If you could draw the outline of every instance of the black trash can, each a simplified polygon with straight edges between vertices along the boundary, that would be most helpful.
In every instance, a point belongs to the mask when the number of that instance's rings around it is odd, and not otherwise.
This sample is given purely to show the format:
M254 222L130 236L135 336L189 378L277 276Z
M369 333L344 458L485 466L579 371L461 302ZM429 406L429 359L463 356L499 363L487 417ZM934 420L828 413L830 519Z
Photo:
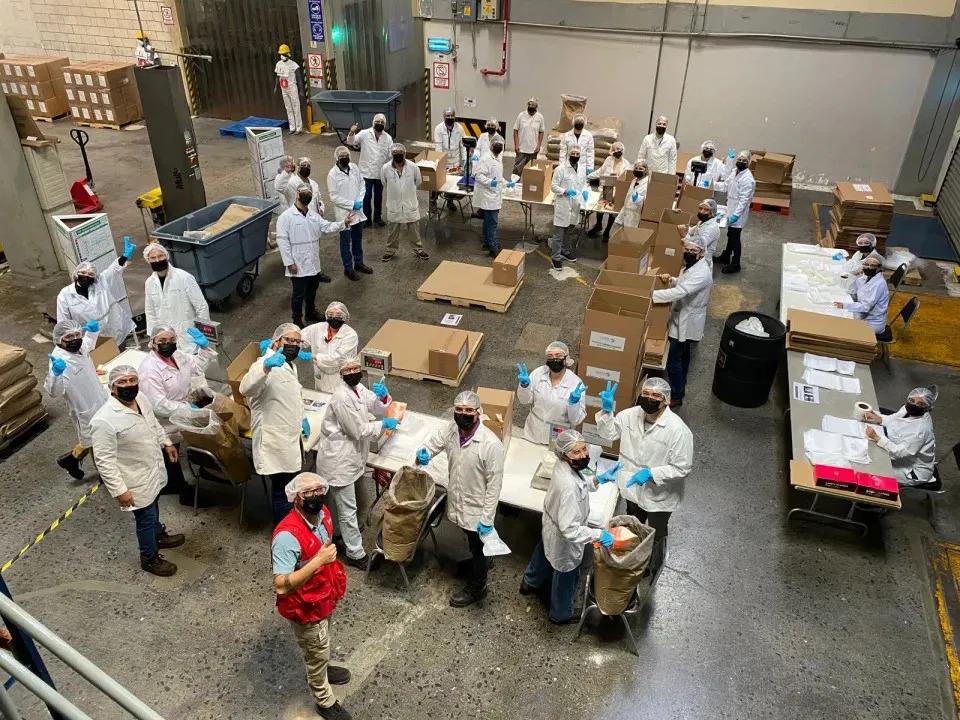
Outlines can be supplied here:
M712 388L713 394L726 403L739 407L752 408L762 406L767 400L784 351L786 327L777 319L760 313L748 311L739 311L731 314L726 320L718 351ZM770 337L762 337L742 332L736 329L737 324L750 317L757 317Z

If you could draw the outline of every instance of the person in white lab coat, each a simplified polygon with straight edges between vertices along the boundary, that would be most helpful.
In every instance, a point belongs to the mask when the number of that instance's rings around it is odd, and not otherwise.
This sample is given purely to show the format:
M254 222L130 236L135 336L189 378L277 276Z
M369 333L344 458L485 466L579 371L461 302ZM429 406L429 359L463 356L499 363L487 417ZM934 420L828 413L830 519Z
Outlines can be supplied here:
M93 319L83 325L73 320L62 320L53 327L54 349L50 355L50 366L44 385L44 390L49 397L65 397L69 413L77 432L77 442L73 449L57 459L57 464L76 479L83 479L85 475L80 465L92 446L90 422L94 415L106 401L109 395L97 376L96 369L88 354L94 349L99 333L99 324Z
M278 49L279 59L275 66L274 71L288 118L289 130L290 134L299 134L303 132L303 124L300 105L299 88L297 78L297 72L300 66L290 58L290 47L286 44L281 44Z
M634 163L632 171L633 179L627 190L622 209L613 221L617 225L634 228L639 228L643 204L646 196L649 179L647 166L645 161L639 160Z
M520 177L526 164L535 160L540 151L545 131L545 121L543 115L538 110L539 101L535 96L528 99L526 111L519 113L513 128L513 145L516 158L512 173Z
M130 310L123 276L124 268L133 256L136 246L125 235L123 254L99 274L90 262L84 261L77 265L72 274L73 283L60 290L57 299L57 321L73 320L82 324L95 319L100 325L100 334L113 338L121 348L125 340L135 329Z
M276 176L275 175L273 186L280 204L275 212L278 215L287 209L291 204L288 198L288 188L289 182L296 169L294 158L290 155L284 155L280 161Z
M590 458L586 442L582 435L574 430L564 430L556 439L555 451L558 457L544 500L541 537L524 573L520 588L522 596L539 593L546 589L550 590L549 621L554 624L564 624L575 620L574 606L585 549L593 542L599 542L607 548L613 547L614 538L608 530L591 528L588 524L590 505L589 495L600 483L613 481L616 473L608 471L595 477L585 477L583 473L589 466Z
M678 407L682 404L693 346L703 338L707 312L713 282L712 267L704 257L704 249L697 238L686 237L684 241L683 259L684 267L679 277L672 277L666 273L660 275L658 279L668 284L668 288L654 290L652 300L654 304L673 303L668 329L669 343L667 370L671 391L671 407Z
M177 566L163 558L158 550L179 547L186 541L182 534L170 535L161 522L157 497L167 481L163 458L164 454L171 461L177 461L177 450L155 417L151 405L144 395L139 393L139 378L136 370L131 366L121 365L112 369L107 378L111 395L91 419L92 453L101 479L112 497L116 499L121 509L134 514L142 569L154 575L166 577L176 573Z
M286 276L290 278L292 287L291 306L292 321L302 328L304 318L312 323L321 319L316 307L316 294L320 282L329 282L330 278L321 272L320 263L319 243L321 234L338 233L345 229L354 219L353 212L348 213L343 221L329 222L311 209L312 191L306 186L300 188L295 203L277 219L277 243L285 269Z
M456 174L463 166L465 159L465 149L462 142L464 137L463 129L456 119L456 109L448 106L443 113L443 120L434 127L433 138L436 151L446 153L447 159L447 172Z
M718 247L721 231L716 215L717 211L717 202L709 198L699 202L697 214L698 223L694 225L680 225L679 229L685 233L685 239L693 240L704 249L704 258L712 271L714 256Z
M318 183L310 177L312 170L312 160L308 157L302 157L297 160L294 173L290 177L285 191L288 207L295 203L299 190L304 187L309 187L311 197L310 210L322 216L325 210Z
M593 135L590 131L585 129L586 120L584 114L576 114L573 119L573 128L562 135L559 150L559 165L563 166L569 155L571 148L576 147L580 149L581 164L588 175L593 172L595 165L595 143Z
M164 493L178 493L181 505L193 505L194 495L184 476L179 460L181 435L172 423L171 416L176 412L188 411L192 406L188 398L191 391L206 386L205 369L217 355L209 346L209 340L198 331L192 327L190 350L178 350L178 334L173 325L155 325L150 335L150 351L140 364L138 371L141 392L149 401L158 420L179 453L177 459L164 458L167 481Z
M408 235L413 246L416 257L421 260L428 260L429 256L423 248L419 227L420 212L419 205L418 188L422 180L420 171L415 163L407 161L405 146L396 142L391 149L391 161L382 165L380 178L384 189L386 217L389 226L386 250L381 258L382 262L388 262L394 258L399 249L401 235Z
M378 114L373 117L372 127L361 130L356 123L352 126L345 143L349 147L360 152L358 166L365 183L365 194L363 198L363 213L366 218L365 227L369 228L374 224L381 228L386 224L382 219L382 201L384 188L381 173L384 163L389 162L393 139L386 129L386 117L382 114Z
M684 421L669 409L670 386L663 378L653 377L643 381L637 406L613 414L615 386L601 392L601 409L595 416L600 435L610 441L620 439L619 470L616 474L620 494L625 498L628 512L652 527L656 532L650 571L655 577L664 562L669 518L681 502L684 490L684 478L691 472L693 459L693 436Z
M878 257L882 262L883 257L880 253L876 251L877 239L875 235L871 233L863 233L858 236L855 242L857 249L849 259L844 262L843 271L855 277L862 275L862 263L865 258L872 255Z
M709 139L701 144L701 156L689 158L684 173L684 183L692 185L696 182L699 187L710 187L724 176L725 170L724 164L716 156L716 144ZM705 163L707 167L706 171L698 175L693 171L692 164L696 161Z
M477 144L472 160L475 163L482 159L484 155L490 153L493 142L498 141L505 146L505 140L499 131L500 126L498 121L495 117L491 117L486 120L485 127L485 132L478 137Z
M677 145L675 137L666 132L669 120L664 116L659 116L656 122L654 132L646 135L641 142L637 158L646 162L650 172L673 174L677 173Z
M940 490L943 482L933 474L936 466L936 447L931 413L938 394L935 388L917 387L909 393L905 404L896 413L886 414L871 413L865 418L868 422L882 426L879 430L870 425L865 428L867 437L889 453L895 477L900 485L921 487L932 490Z
M267 353L255 361L241 381L239 391L246 398L251 411L253 469L271 483L274 524L278 523L291 509L284 488L302 468L301 436L309 437L310 425L304 414L300 383L294 363L301 355L303 345L300 330L295 324L285 323L275 329Z
M869 255L863 260L861 273L854 281L849 291L853 302L835 302L834 307L855 313L853 317L866 321L880 341L889 341L893 335L887 325L887 315L889 303L889 289L885 278L882 273L883 257L875 253Z
M503 189L515 187L515 182L505 180L503 173L502 156L504 145L501 140L495 138L490 147L490 152L483 154L476 166L475 174L474 205L483 212L483 243L490 257L494 258L500 253L500 245L496 235L502 203Z
M453 421L436 431L416 453L416 465L426 466L434 456L441 452L446 452L448 465L447 514L449 520L462 529L467 539L472 558L469 578L464 588L452 596L449 603L453 607L464 607L482 600L487 594L488 559L483 555L483 537L493 532L502 484L505 450L498 436L481 422L482 409L479 396L473 391L463 391L455 397L453 412Z
M341 362L339 370L341 380L330 400L320 428L321 437L317 449L316 472L329 483L331 495L337 516L337 525L346 547L346 563L365 571L368 559L363 547L357 516L356 483L364 474L371 441L376 439L386 430L395 430L398 425L397 419L384 417L387 408L393 401L383 379L369 389L360 383L363 372L359 357L354 356Z
M523 436L531 442L543 445L549 444L551 425L560 425L574 427L582 423L586 416L584 393L585 386L579 377L569 368L573 365L568 346L564 342L556 341L548 345L545 352L545 364L529 372L523 363L517 365L518 376L517 399L520 404L531 406L523 428Z
M341 386L340 367L345 360L355 357L358 352L358 336L355 330L348 324L350 317L347 307L339 301L332 301L326 308L324 321L307 326L302 332L302 340L309 345L312 355L315 383L315 389L322 392L332 393Z
M210 321L209 307L195 278L189 273L170 265L169 251L158 243L150 243L144 249L143 255L153 272L145 281L145 311L148 337L153 337L156 328L161 325L169 325L175 328L180 346L185 352L192 352L195 346L190 329L194 329L194 321Z
M719 257L719 262L725 266L721 271L726 274L739 273L741 268L740 264L742 247L741 235L750 213L750 208L755 192L756 182L749 168L752 156L748 151L740 151L736 157L735 167L729 170L722 180L714 184L716 189L727 194L726 213L728 217L727 246Z
M588 175L588 180L598 180L602 177L611 178L617 178L628 170L630 164L624 157L625 149L622 142L617 141L612 144L610 154L604 161L601 167ZM597 211L595 224L586 235L592 238L598 236L602 228L603 214ZM609 242L610 231L616 216L612 213L607 213L607 219L606 228L603 232L602 242Z
M551 189L554 194L554 235L551 242L552 265L554 269L562 269L564 261L576 262L581 203L587 202L589 195L587 188L586 171L581 160L581 148L575 145L570 148L566 160L557 167L552 176Z
M340 232L340 253L345 276L354 282L360 279L357 273L372 274L373 270L363 262L363 245L362 240L365 217L362 210L366 187L358 166L350 161L350 152L346 146L339 146L334 152L335 164L328 173L327 180L328 191L334 207L334 217L338 220L345 220L349 214L353 212L353 219L349 227Z

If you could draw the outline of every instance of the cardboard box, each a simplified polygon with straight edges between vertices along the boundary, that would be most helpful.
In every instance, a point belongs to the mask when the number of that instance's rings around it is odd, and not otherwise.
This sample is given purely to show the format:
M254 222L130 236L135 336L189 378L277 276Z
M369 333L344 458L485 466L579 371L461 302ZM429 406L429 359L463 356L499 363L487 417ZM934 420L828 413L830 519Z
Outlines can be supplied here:
M641 212L641 219L657 222L664 209L672 209L676 194L676 183L668 184L662 182L658 183L654 183L652 178L647 187L647 192Z
M700 157L701 153L699 152L677 152L676 170L676 174L681 175L685 173L688 162L693 158Z
M617 383L614 395L615 407L615 412L633 406L638 393L638 385L642 372L642 363L638 357L635 361L635 366L626 368L608 367L595 356L591 355L588 363L580 363L580 376L585 386L584 401L588 409L588 419L592 419L594 413L601 409L600 392L605 390L609 381ZM603 352L591 350L587 353Z
M522 184L522 197L523 201L541 202L547 198L551 191L552 176L554 167L551 162L544 160L537 160L527 164L523 169L521 178Z
M68 112L68 107L66 99L61 97L56 97L43 100L34 100L34 114L39 116L53 118L64 114Z
M788 180L792 177L792 172L795 156L786 154L761 151L754 154L751 164L751 171L755 179L759 183L781 184Z
M247 407L247 402L244 396L240 392L240 383L252 365L260 356L259 343L251 342L242 350L228 366L226 371L228 384L230 385L233 397L236 402Z
M662 220L658 225L650 266L658 268L659 272L677 276L683 266L683 235L680 231L678 225L690 223L690 216L678 211L666 210L662 213Z
M116 342L113 338L105 336L99 336L94 348L90 353L90 358L96 368L98 368L116 357L120 354L120 350Z
M851 468L840 468L832 466L822 465L814 465L813 469L816 486L845 491L855 492L858 486L855 475L855 471Z
M643 341L646 317L650 307L650 299L599 288L595 288L587 304L584 317L581 344L581 356L588 347L622 353L632 358L638 357Z
M614 184L613 201L613 209L618 212L622 210L627 197L631 191L631 187L635 178L633 177L632 170L622 172Z
M426 150L416 155L416 165L420 170L422 179L418 189L434 192L438 192L446 182L447 164L447 156L445 152L430 150Z
M494 261L492 279L494 284L514 287L521 281L524 275L526 253L518 250L501 250Z
M895 478L860 472L856 472L857 493L870 497L893 501L897 500L899 493L899 487Z
M699 205L703 200L713 198L714 192L712 187L705 188L701 187L697 187L689 184L682 184L680 199L677 204L678 210L691 215L696 215Z
M653 290L661 285L654 274L650 273L639 274L630 272L622 272L609 269L601 269L594 283L595 287L642 297L651 298Z
M484 424L498 436L505 446L509 444L512 433L512 425L515 394L514 390L507 390L478 387L476 391L480 399L484 415Z
M469 352L468 337L465 331L459 330L449 330L437 344L429 348L428 355L428 368L431 375L456 379L467 360Z
M612 234L607 245L608 255L607 261L604 266L611 270L638 273L645 272L648 267L654 233L647 229L641 228L634 228L618 225Z
M602 456L617 458L619 454L619 439L612 441L601 435L597 426L593 421L593 417L588 413L588 418L582 424L580 431L587 443L600 446Z

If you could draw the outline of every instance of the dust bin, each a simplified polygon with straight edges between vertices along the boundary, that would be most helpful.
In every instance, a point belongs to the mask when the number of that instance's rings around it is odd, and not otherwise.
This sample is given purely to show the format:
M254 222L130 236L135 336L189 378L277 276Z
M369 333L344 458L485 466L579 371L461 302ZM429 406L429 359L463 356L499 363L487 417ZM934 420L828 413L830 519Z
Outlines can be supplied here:
M766 403L784 351L786 328L778 319L757 312L740 311L730 314L725 322L717 357L712 388L713 394L724 402L738 407L749 408L758 407ZM735 326L750 317L757 317L770 337L762 337L737 330Z

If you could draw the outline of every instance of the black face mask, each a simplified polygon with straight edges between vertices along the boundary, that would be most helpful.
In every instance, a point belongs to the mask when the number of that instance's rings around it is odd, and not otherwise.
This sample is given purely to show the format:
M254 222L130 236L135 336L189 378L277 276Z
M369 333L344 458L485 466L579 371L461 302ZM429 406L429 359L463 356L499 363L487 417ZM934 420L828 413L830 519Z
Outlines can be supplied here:
M334 316L327 316L326 319L328 326L338 331L345 323L345 319L340 317Z
M702 156L705 160L708 160L713 157L714 152L711 150L707 150L703 151Z
M578 472L584 470L589 466L590 460L589 456L582 458L568 458L568 463L572 468Z
M559 372L565 369L566 366L564 357L557 359L547 359L545 363L549 369L553 372Z
M660 407L661 401L655 398L651 398L643 396L640 396L637 401L637 405L647 414L653 414L659 411Z
M871 278L877 275L880 268L866 267L862 269L863 275L869 278Z
M567 159L573 168L576 168L578 164L580 158L576 156L572 156Z
M392 155L393 161L396 165L402 164L405 158L404 154L397 153Z
M139 389L138 384L130 386L118 386L116 389L116 396L120 401L130 403L137 397Z
M81 347L83 342L83 337L72 340L63 342L61 345L62 348L71 353L78 353Z
M870 254L873 251L874 247L873 245L858 245L857 248L860 253L865 256Z
M906 414L911 417L919 417L925 414L927 409L924 407L909 402L904 405Z
M162 356L168 358L172 356L176 352L177 348L177 344L174 342L168 342L166 343L158 343L157 348L158 353Z
M296 360L301 350L301 346L296 344L283 344L282 348L282 352L286 360L291 363Z
M535 106L527 106L527 111L529 115L534 115L537 111L537 107Z
M621 158L623 154L621 151L617 151L617 152L612 153L614 158Z
M81 275L76 278L75 285L79 291L86 291L90 287L96 283L96 279L92 277L84 275Z
M311 173L311 167L303 167L298 170L298 174L300 177L305 179L309 177Z
M309 206L312 200L312 193L299 193L298 198L299 202L304 206Z
M377 123L373 125L374 130L378 132L382 132L384 130L385 126L385 125L381 123Z
M485 131L489 134L488 135L492 136L496 133L497 129L496 127L487 127Z
M156 272L162 272L167 270L169 265L167 260L158 261L152 262L150 264L151 269Z
M656 126L655 131L658 136L661 136L665 134L666 130L666 128L661 127L657 127Z
M448 128L452 128L455 122L455 118L445 118L444 121L445 124Z
M736 167L738 171L742 171L746 170L748 166L748 162L736 162Z
M683 252L683 259L686 267L689 268L693 266L698 260L698 254L689 252Z
M697 216L698 218L701 222L705 222L709 220L711 216L710 213L704 212L698 212Z
M324 502L323 496L311 496L306 498L301 498L301 507L304 512L311 515L318 515L322 510Z
M360 382L362 377L362 372L356 372L345 374L341 376L344 381L349 387L353 387L357 386Z
M454 413L454 421L460 430L467 431L473 428L477 419L476 415L461 413Z
M634 177L638 179L642 179L645 175L645 172L643 171L634 170L633 173Z
M338 167L343 170L348 170L350 162L350 158L342 158L337 161Z

